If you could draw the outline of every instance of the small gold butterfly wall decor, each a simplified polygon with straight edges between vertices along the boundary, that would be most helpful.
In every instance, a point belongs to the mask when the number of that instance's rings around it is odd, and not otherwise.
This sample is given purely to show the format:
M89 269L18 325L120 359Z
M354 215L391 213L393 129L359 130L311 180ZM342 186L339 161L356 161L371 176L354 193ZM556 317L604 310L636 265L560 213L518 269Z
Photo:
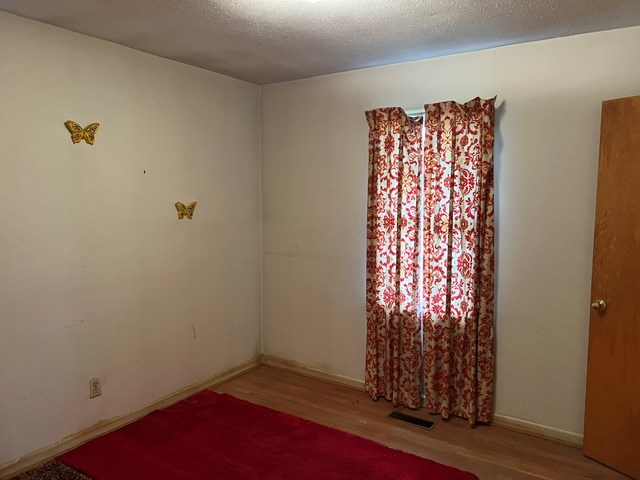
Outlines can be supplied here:
M192 219L195 208L197 204L197 201L193 201L186 206L181 202L175 202L175 206L178 213L178 219L181 220L186 216L188 219Z
M69 120L64 123L65 126L71 134L71 138L74 145L75 144L80 143L83 139L88 145L93 145L95 140L95 135L100 125L99 123L92 123L83 128L77 123L73 121Z

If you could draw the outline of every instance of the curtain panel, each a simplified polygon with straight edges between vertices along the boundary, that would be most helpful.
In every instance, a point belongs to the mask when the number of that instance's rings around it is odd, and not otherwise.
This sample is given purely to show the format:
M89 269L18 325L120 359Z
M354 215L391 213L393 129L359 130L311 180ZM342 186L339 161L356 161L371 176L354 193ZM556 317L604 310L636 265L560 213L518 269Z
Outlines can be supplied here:
M398 404L414 408L420 405L420 385L424 385L424 405L430 413L467 418L472 423L490 421L493 399L494 346L493 321L494 208L493 159L495 101L477 98L467 103L445 102L425 106L423 121L409 118L401 108L378 109L366 113L369 126L369 184L367 264L367 340L366 389L374 399L381 396Z
M472 423L489 421L493 402L494 342L493 333L494 199L493 162L495 101L477 98L468 103L444 102L425 106L425 131L424 154L426 168L425 177L424 240L424 289L425 313L423 317L424 345L425 406L429 412L465 417Z
M422 122L407 117L401 108L384 108L365 113L369 126L369 178L368 182L366 303L367 313L366 388L372 398L384 397L395 404L415 408L421 405L421 323L417 310L420 275L420 249L423 160L422 147Z

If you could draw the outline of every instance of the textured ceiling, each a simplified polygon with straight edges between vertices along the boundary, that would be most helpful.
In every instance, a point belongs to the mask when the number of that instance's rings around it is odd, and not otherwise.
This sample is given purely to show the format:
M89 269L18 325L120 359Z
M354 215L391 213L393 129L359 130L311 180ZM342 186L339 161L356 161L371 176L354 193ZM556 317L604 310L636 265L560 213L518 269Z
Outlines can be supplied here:
M0 0L0 9L168 58L259 84L265 84L366 67L387 64L528 41L636 25L640 25L640 0Z

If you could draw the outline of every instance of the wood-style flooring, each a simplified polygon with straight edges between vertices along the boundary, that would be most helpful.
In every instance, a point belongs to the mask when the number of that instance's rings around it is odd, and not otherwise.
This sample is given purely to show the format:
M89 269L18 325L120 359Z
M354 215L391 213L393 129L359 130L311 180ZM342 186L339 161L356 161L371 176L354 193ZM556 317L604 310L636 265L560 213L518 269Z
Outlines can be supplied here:
M494 479L626 479L629 478L583 456L580 449L496 426L479 426L472 428L462 418L443 421L438 417L413 413L439 422L433 430L428 430L386 417L394 408L385 401L372 401L364 391L274 368L263 366L215 387L214 391L227 393L243 399L367 438L397 449L405 451L474 473L483 480Z

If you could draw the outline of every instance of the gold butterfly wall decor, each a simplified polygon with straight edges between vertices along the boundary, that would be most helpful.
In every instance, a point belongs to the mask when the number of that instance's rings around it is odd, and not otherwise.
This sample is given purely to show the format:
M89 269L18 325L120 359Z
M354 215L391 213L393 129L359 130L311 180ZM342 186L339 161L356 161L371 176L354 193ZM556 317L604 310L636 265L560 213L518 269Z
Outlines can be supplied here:
M197 201L193 201L186 206L181 202L175 202L175 206L178 213L178 219L181 220L186 216L188 219L192 219L195 208L197 204Z
M79 143L84 139L87 144L93 145L95 140L95 135L100 125L99 123L92 123L83 128L78 124L73 121L69 120L64 123L65 126L71 134L71 138L74 145L75 144Z

